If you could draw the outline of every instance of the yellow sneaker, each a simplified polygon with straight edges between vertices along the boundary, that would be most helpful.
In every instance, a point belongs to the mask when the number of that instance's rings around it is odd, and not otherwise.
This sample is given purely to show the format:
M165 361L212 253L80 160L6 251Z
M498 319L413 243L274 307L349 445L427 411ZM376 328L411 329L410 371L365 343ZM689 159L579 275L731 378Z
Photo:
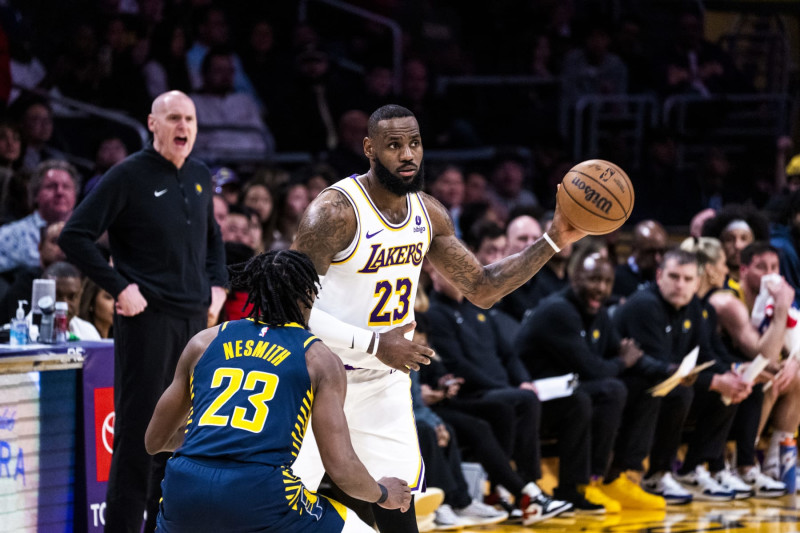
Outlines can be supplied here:
M603 484L599 485L599 489L608 497L616 501L625 509L654 510L662 510L666 508L666 503L663 497L650 494L645 491L638 485L632 482L624 472L617 479L608 484Z
M607 513L617 513L621 512L621 504L608 496L599 488L599 482L593 481L588 485L583 485L578 487L578 491L583 495L586 500L594 504L601 505L604 507Z

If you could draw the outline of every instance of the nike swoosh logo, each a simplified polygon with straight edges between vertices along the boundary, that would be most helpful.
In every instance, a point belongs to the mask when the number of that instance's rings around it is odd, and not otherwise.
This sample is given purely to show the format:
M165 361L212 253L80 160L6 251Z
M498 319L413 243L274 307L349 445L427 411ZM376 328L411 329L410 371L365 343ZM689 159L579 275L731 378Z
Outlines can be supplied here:
M154 194L155 197L159 197L166 193L168 189L164 189L160 191L155 191Z
M383 231L383 229L381 229L373 233L370 233L369 230L366 234L366 239L369 239L375 236Z

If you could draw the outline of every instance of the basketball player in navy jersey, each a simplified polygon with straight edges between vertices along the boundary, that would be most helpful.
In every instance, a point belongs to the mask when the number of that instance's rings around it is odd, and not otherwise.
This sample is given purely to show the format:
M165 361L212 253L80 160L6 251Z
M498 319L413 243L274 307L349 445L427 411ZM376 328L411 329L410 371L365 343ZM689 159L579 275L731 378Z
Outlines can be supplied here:
M374 112L368 122L368 135L362 144L370 163L369 172L341 180L322 192L306 210L292 248L309 254L321 278L321 289L310 318L310 329L331 347L347 368L348 391L344 407L355 450L373 476L392 476L407 480L413 493L424 492L424 465L421 461L411 405L408 372L430 362L431 348L413 343L414 303L422 260L425 256L469 301L487 308L531 278L559 250L586 235L569 225L557 205L551 229L523 251L484 267L456 236L453 223L445 206L423 192L423 146L418 122L412 112L398 105L386 105ZM310 487L316 487L325 473L313 440L308 439L293 467ZM528 524L553 514L553 507L569 509L563 502L553 502L536 487L521 497ZM382 533L417 531L413 510L402 515L372 506L371 511Z
M173 381L158 403L144 440L148 452L176 451L166 466L157 529L166 532L272 531L373 532L343 505L307 490L291 470L311 414L320 440L318 444L327 473L349 496L405 512L411 503L410 489L405 481L387 476L375 482L354 452L342 408L346 389L345 373L338 358L307 329L308 316L317 292L318 278L310 259L297 251L271 251L231 268L231 286L248 292L247 305L253 305L250 318L226 323L200 332L189 343L180 358Z

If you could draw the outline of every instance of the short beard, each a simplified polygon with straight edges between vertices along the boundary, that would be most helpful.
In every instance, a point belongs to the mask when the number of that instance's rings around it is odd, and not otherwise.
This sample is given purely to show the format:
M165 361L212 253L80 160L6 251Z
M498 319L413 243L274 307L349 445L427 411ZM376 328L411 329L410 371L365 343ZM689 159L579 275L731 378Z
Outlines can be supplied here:
M415 193L421 191L424 186L424 167L420 166L417 173L414 177L411 182L407 183L400 178L396 176L386 167L382 164L378 157L375 157L374 164L374 172L380 184L390 192L398 196L404 196L409 193Z

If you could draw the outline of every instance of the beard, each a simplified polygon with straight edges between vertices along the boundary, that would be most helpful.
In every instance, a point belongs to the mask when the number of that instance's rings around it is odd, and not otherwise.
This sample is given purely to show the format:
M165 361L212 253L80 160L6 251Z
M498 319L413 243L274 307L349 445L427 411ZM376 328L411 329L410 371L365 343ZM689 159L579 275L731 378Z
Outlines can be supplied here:
M406 183L400 178L396 176L385 166L381 162L377 155L375 158L375 166L374 171L379 183L390 192L398 196L404 196L409 193L415 193L421 191L424 185L424 169L421 165L418 169L417 173L410 182Z

